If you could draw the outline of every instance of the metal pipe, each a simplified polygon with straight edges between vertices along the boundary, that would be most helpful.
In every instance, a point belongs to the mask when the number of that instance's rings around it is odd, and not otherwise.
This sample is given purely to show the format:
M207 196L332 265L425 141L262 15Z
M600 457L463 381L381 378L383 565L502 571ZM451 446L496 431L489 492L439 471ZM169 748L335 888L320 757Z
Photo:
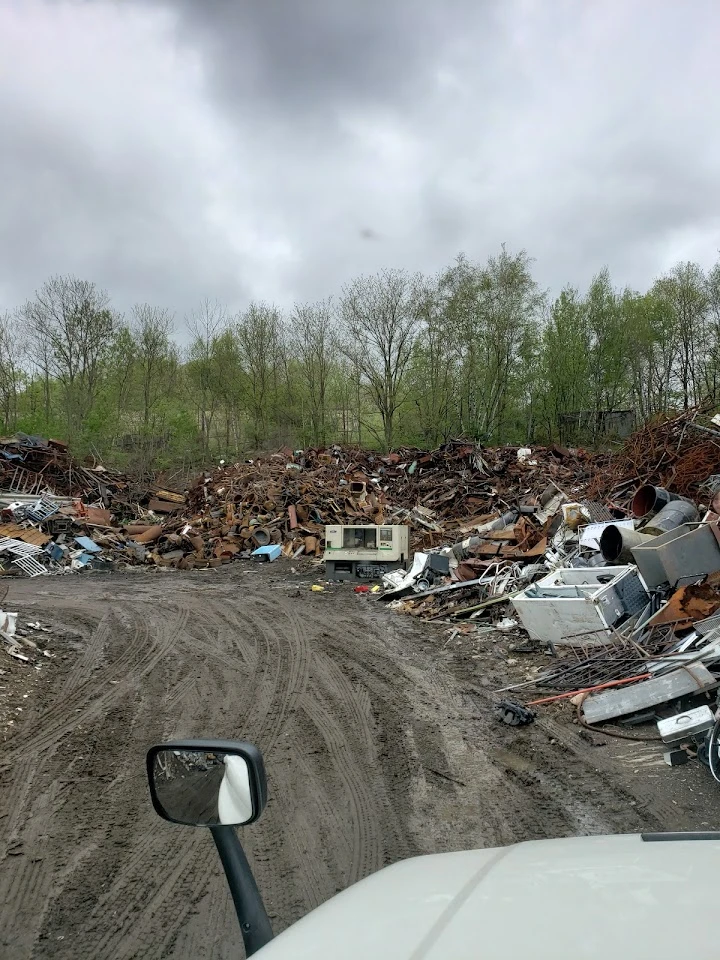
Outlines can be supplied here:
M628 564L633 563L632 549L653 538L653 534L648 534L611 524L603 530L599 542L600 550L604 559L609 562L618 562Z
M648 523L643 528L641 532L656 535L660 535L676 528L686 523L692 523L698 521L700 517L697 507L689 500L678 500L668 504Z
M266 527L256 526L252 529L252 538L258 546L266 546L270 544L271 540L271 533Z
M679 500L691 502L677 494L671 492L664 488L655 486L651 484L645 484L636 491L632 501L631 510L634 517L638 519L645 517L649 514L657 513L671 502Z

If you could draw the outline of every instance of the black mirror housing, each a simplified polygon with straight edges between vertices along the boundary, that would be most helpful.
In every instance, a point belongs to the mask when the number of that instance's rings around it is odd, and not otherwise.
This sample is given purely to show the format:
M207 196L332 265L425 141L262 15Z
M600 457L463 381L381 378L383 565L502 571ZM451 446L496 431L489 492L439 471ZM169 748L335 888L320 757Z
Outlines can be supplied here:
M262 754L256 746L247 742L216 740L183 740L153 745L147 753L146 767L152 804L157 814L167 821L184 825L209 827L249 825L260 817L267 803L267 781Z

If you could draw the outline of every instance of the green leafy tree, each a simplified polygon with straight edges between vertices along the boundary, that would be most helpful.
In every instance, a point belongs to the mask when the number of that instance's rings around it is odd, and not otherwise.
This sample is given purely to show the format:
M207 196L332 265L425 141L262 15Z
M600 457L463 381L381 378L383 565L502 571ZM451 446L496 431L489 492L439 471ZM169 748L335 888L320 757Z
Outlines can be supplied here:
M400 270L385 270L375 275L358 278L344 289L341 302L342 330L340 349L361 376L362 382L372 406L379 416L382 424L382 439L386 449L390 449L395 439L398 413L408 399L408 371L420 325L421 308L418 295L419 279ZM370 421L366 420L367 428L379 439L379 435Z

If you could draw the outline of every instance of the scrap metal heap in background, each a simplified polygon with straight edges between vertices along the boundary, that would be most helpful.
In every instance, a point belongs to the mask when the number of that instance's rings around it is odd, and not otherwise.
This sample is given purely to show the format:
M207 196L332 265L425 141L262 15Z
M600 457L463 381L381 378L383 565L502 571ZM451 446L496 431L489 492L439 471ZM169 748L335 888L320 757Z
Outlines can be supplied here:
M385 455L341 446L295 452L288 448L250 461L224 465L202 475L184 492L165 488L160 478L127 476L94 461L78 463L62 442L23 435L0 440L0 507L4 507L0 535L0 565L29 575L66 570L141 564L201 569L249 556L258 548L279 548L283 556L322 556L326 524L407 524L411 529L411 548L417 551L447 551L455 558L453 582L495 577L499 561L524 566L548 560L561 503L583 502L585 519L600 522L628 515L632 491L640 482L664 482L682 494L697 495L713 473L720 434L703 411L691 411L664 423L643 428L614 456L554 446L532 449L512 447L486 448L464 441L452 441L431 452L406 447ZM442 600L447 607L461 606L463 596L478 595L470 589Z
M700 494L707 479L719 471L718 453L720 449L720 416L710 417L711 410L695 408L673 417L650 422L631 435L618 453L596 455L594 478L587 491L589 496L602 496L627 502L631 498L633 489L640 484L650 484L672 489L682 496L692 497Z
M239 558L308 557L320 566L326 525L408 525L414 558L412 569L386 573L381 599L410 616L450 623L451 637L516 631L521 623L531 638L525 648L545 652L551 659L502 692L499 716L518 725L531 721L535 707L573 701L580 725L656 721L670 763L681 762L695 751L720 775L714 693L720 684L720 416L699 408L642 427L614 454L550 448L487 447L455 440L430 453L406 447L385 455L342 446L298 451L288 450L204 472L184 493L169 489L155 478L131 478L95 462L77 463L61 442L22 435L0 441L0 571L32 577L70 571L144 564L185 569L215 567Z
M118 561L136 563L146 560L140 541L152 527L157 527L156 519L185 508L186 495L164 489L149 477L131 477L92 461L81 464L70 455L66 443L18 433L15 437L0 439L0 572L24 574L31 577L83 569L112 569Z
M518 458L516 447L485 450L472 443L452 442L431 453L407 448L382 456L364 450L338 447L296 452L288 449L246 462L224 465L199 477L185 492L166 489L149 478L133 478L95 463L79 465L61 442L22 435L0 441L0 507L4 507L0 536L13 542L0 549L0 564L31 576L66 570L144 564L185 569L213 567L278 545L283 556L322 556L326 524L408 524L410 528L414 550L445 544L450 536L461 538L525 493L529 485L556 480L572 490L591 478L593 456L554 448L536 450L527 461ZM536 545L540 537L529 528L522 548Z

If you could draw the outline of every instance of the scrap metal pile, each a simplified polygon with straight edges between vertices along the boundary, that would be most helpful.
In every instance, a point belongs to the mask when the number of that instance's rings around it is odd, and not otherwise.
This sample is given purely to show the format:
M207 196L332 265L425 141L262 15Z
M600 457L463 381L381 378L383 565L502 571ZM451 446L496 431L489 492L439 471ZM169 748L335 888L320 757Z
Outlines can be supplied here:
M326 524L408 524L412 531L413 548L431 547L453 536L462 537L535 485L557 479L573 490L591 475L592 456L553 448L536 450L530 458L519 457L517 448L485 450L472 443L451 442L431 453L407 448L382 456L358 449L340 447L294 452L287 448L263 458L222 466L199 477L185 493L164 489L146 478L132 478L97 464L77 464L61 442L20 435L0 442L0 503L5 523L0 528L0 565L31 576L61 571L144 563L186 569L213 566L277 547L284 556L321 557ZM528 527L517 547L525 551L537 546L540 537ZM502 556L512 552L500 545Z
M707 444L716 449L716 441L695 411L637 433L620 453L611 457L553 446L533 449L512 447L487 448L465 441L452 441L431 452L405 447L386 455L340 446L302 451L283 450L251 461L226 464L200 476L185 492L168 489L155 478L123 475L95 461L77 463L62 442L21 435L0 441L0 499L4 523L0 530L0 566L27 575L128 564L149 564L162 567L203 568L250 556L260 548L289 557L321 558L326 524L407 524L413 550L435 552L449 547L455 560L454 581L468 584L423 605L423 614L468 607L496 594L470 582L496 578L496 564L506 562L525 569L546 560L562 503L581 502L593 522L626 515L633 486L649 471L648 480L679 475L683 490L696 489L709 477Z
M518 458L518 448L483 449L477 445L455 440L430 453L407 447L383 456L360 449L337 447L295 452L288 449L253 461L225 466L200 478L187 494L193 525L225 531L222 535L241 549L271 542L282 545L286 557L301 551L319 556L321 552L326 524L408 524L412 531L412 547L418 549L444 543L450 535L464 536L528 490L528 484L561 480L571 489L588 482L592 471L592 456L579 451L574 455L559 448L537 449L527 461Z
M30 577L86 569L112 569L118 562L137 563L148 559L143 540L164 528L156 521L185 508L185 495L165 489L147 477L130 477L96 462L80 463L69 454L66 443L18 433L15 437L0 439L0 573L13 573Z
M573 492L551 487L543 496L522 499L475 530L474 536L437 550L450 559L451 575L417 591L415 580L424 573L423 557L406 576L386 575L386 598L395 609L423 618L452 624L451 637L524 629L531 643L512 648L546 652L550 664L533 668L525 679L499 691L498 717L515 726L531 722L538 707L571 701L580 726L632 739L654 739L666 746L665 761L674 766L698 755L720 781L720 715L717 692L720 685L720 448L719 417L711 420L694 410L666 422L650 425L631 437L619 455L596 457L597 474L584 486L579 476ZM650 723L657 731L637 733Z
M670 418L663 418L647 423L632 435L618 454L597 456L595 460L595 474L588 491L590 495L603 495L612 499L627 500L632 490L639 485L645 483L671 488L681 495L691 497L700 495L707 480L717 471L720 446L720 416L711 417L706 409L695 408Z

